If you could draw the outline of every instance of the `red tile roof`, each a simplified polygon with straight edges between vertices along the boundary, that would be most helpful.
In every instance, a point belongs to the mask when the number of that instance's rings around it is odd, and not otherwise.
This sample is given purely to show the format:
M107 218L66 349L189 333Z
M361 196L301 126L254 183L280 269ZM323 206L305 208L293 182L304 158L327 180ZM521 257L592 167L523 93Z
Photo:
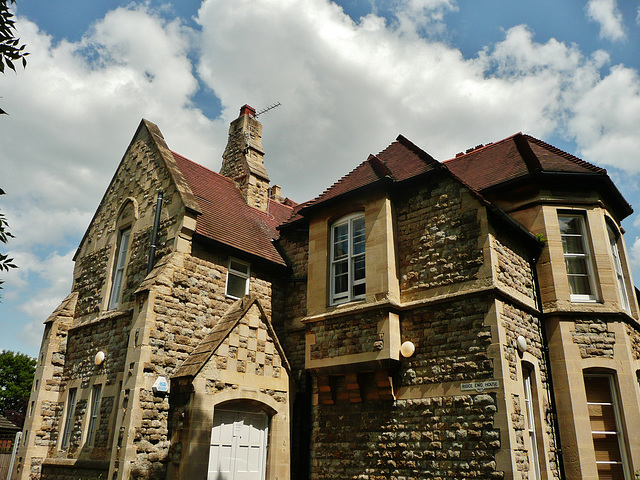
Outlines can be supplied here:
M244 199L232 180L208 169L172 151L175 160L197 200L202 212L197 218L196 233L205 237L250 254L255 255L275 263L285 265L285 261L277 251L272 241L279 235L275 227L291 216L295 204L287 205L270 200L267 212L263 212L247 205Z
M591 164L531 136L519 133L500 141L478 147L445 162L445 166L453 173L462 179L473 188L479 191L538 172L555 172L597 174L606 175L606 170Z
M430 171L441 169L441 165L429 155L400 134L395 142L376 155L370 155L368 159L359 165L349 173L340 179L316 198L302 205L300 211L313 207L351 192L363 187L372 185L386 178L396 181L402 181Z

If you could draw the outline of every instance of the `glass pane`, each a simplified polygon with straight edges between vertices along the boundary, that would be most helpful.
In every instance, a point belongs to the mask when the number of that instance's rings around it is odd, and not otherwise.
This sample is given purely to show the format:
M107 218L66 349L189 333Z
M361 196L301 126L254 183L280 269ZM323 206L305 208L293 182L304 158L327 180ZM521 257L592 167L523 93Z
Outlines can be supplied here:
M598 476L598 480L625 480L624 472L623 467L621 463L615 464L597 464Z
M582 232L580 226L582 219L581 217L571 216L565 217L559 217L560 230L562 234L581 234Z
M243 297L246 293L246 289L247 279L236 275L230 272L228 276L227 289L227 294L234 297L239 298Z
M614 415L614 407L610 404L589 404L588 407L592 430L596 431L605 432L603 431L615 432L617 428Z
M365 249L365 225L364 218L360 218L353 221L353 255L364 253Z
M567 269L567 273L570 274L587 275L588 271L585 257L566 257L565 261Z
M361 296L365 295L365 285L366 284L362 283L353 286L353 291L352 296L355 297Z
M563 243L563 247L565 254L585 254L585 249L583 239L581 236L563 236L562 239Z
M571 294L576 295L591 295L591 289L588 277L586 276L569 276L569 281Z
M617 434L601 434L593 433L593 439L596 457L597 462L603 461L608 462L620 462L621 460L618 437Z
M365 259L364 254L353 259L353 264L354 268L353 277L354 281L361 280L365 278Z
M334 294L336 294L344 292L348 292L348 265L347 261L344 261L334 264Z
M241 273L248 275L248 265L239 262L232 259L230 262L229 268Z

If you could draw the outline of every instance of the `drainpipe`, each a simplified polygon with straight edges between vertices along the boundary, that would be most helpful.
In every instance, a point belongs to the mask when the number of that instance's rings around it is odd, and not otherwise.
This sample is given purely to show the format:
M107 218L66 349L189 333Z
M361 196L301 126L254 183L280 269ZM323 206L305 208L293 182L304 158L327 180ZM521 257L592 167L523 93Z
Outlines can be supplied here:
M161 216L161 212L163 201L163 192L159 191L158 193L156 206L154 223L152 233L151 243L148 260L147 275L150 273L153 268L155 261L156 244L160 221Z
M536 266L542 249L542 245L537 254L531 258L530 265L532 270L536 297L536 301L540 314L539 320L543 354L547 367L547 377L549 396L549 400L552 413L554 434L556 443L556 454L560 477L561 480L565 480L566 478L560 435L560 431L553 382L553 378L551 370L551 364L543 310L539 281Z

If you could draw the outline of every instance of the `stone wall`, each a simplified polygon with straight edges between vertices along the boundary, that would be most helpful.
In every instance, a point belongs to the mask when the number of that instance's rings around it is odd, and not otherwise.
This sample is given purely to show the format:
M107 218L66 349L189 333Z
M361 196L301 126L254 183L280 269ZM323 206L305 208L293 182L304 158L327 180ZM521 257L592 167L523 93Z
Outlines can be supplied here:
M468 201L469 195L468 190L457 182L447 179L437 184L409 188L396 198L397 229L400 284L403 296L409 291L443 286L475 279L483 262L483 256L478 240L481 233L478 212L479 204Z
M447 480L466 478L503 478L503 473L496 470L495 456L500 447L500 432L494 426L494 416L497 409L495 395L476 394L389 402L375 402L314 407L312 459L312 480L354 479L363 480L394 479L416 479L429 478Z
M518 336L522 336L526 339L528 347L527 351L536 358L541 368L541 372L543 376L542 380L546 383L546 368L544 368L545 362L543 356L541 330L539 319L531 314L510 304L502 304L502 311L500 315L500 324L506 333L505 341L502 347L504 358L508 365L510 378L517 381L517 365L520 361L520 357L516 345L516 340Z
M149 344L151 348L150 362L144 364L144 374L169 378L200 343L219 319L236 300L225 296L225 288L228 260L228 256L221 254L208 254L205 259L173 252L158 263L155 277L148 279L147 286L155 292L153 311L155 318L150 330ZM165 478L170 452L169 411L169 399L153 395L149 390L140 392L140 402L138 406L142 413L142 425L136 429L134 440L137 457L131 469L131 478L148 479ZM250 291L257 295L267 315L271 315L272 279L263 273L259 267L251 264ZM273 364L270 369L282 368ZM271 354L270 361L277 363ZM266 363L261 366L266 371ZM196 253L203 253L197 248ZM243 364L247 369L246 359Z
M102 306L102 295L107 278L107 267L113 246L109 245L76 259L76 269L81 272L74 286L74 290L78 292L78 300L76 310L76 317L82 317L92 314L97 314L100 310Z
M427 306L406 312L401 319L401 329L403 338L410 339L416 347L416 353L411 357L403 361L403 384L414 385L488 378L494 378L493 363L488 354L488 348L493 341L490 327L483 325L488 308L487 299L480 297L468 297L460 301Z
M131 312L111 316L91 321L88 325L83 325L70 329L64 371L65 382L75 379L82 379L81 388L86 388L92 376L106 374L106 385L114 384L118 375L125 371L125 363L132 318ZM99 351L104 351L106 359L101 366L96 366L94 362L95 354Z
M640 360L640 331L627 325L626 330L629 337L631 346L632 354L634 360Z
M493 242L493 246L497 255L497 281L501 284L511 288L531 299L536 299L536 294L533 273L529 262L523 252L519 249L515 247L507 240L504 234L500 240L494 237Z
M377 351L383 348L378 343L378 322L384 319L382 310L364 312L338 317L331 318L315 322L309 327L309 331L314 332L316 342L311 345L311 351L310 355L312 360Z
M575 328L572 332L573 342L579 346L582 358L600 357L609 358L614 358L615 333L609 330L607 322L601 319L587 319L585 320L577 320L574 322Z

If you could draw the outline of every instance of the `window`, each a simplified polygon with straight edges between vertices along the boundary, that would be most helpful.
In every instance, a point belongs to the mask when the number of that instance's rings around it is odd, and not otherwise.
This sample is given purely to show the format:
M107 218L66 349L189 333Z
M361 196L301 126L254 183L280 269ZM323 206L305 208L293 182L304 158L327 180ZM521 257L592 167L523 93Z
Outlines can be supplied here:
M622 266L622 262L618 248L618 236L612 227L608 224L608 231L613 260L614 268L620 295L621 306L625 311L630 312L630 307L626 283Z
M69 390L67 402L67 409L64 423L64 427L61 446L62 448L66 448L68 445L72 426L73 416L75 408L77 390L74 388Z
M537 428L534 412L532 381L532 368L524 366L523 369L524 393L524 407L526 435L528 439L527 449L528 453L530 468L530 474L529 478L533 480L537 480L541 478L536 432Z
M363 213L346 217L335 223L331 229L331 304L337 304L364 298L365 294L365 222Z
M246 263L230 257L227 275L226 288L226 295L233 298L240 298L249 293L249 287L250 265Z
M112 285L108 307L109 310L116 309L119 303L119 298L121 293L121 289L124 277L125 266L131 230L132 229L128 228L121 231L117 255L114 269Z
M99 412L100 407L101 395L101 385L94 385L92 389L91 408L88 429L87 435L86 444L90 446L93 445Z
M614 383L614 376L606 374L585 374L584 379L589 416L598 474L599 479L625 480L629 478L625 446L620 420L620 415Z
M592 266L585 227L585 220L583 216L579 215L561 215L559 218L560 229L566 267L569 283L572 301L595 301L596 299Z

